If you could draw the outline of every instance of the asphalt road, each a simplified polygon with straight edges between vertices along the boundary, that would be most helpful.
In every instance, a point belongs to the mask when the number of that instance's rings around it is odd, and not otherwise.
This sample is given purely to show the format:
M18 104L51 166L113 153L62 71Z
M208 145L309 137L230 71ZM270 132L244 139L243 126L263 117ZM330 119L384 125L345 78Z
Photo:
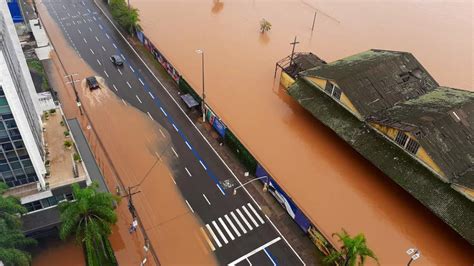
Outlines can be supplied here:
M242 188L234 197L232 188L240 184L222 160L221 160L194 125L162 86L147 69L109 21L91 0L83 1L71 0L43 0L42 2L63 31L64 35L79 55L100 75L104 78L109 88L127 103L146 113L149 117L162 125L169 133L172 145L169 152L177 159L173 167L174 179L191 211L203 222L202 232L207 236L209 248L213 251L221 264L237 263L239 265L299 265L304 264L252 198ZM110 60L110 55L120 55L125 61L124 67L115 67Z

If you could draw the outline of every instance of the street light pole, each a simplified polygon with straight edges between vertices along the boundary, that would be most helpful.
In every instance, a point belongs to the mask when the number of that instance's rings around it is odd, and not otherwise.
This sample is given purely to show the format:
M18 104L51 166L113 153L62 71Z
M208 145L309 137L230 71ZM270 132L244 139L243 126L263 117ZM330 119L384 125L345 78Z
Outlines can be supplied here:
M266 179L267 179L265 184L264 182L264 186L263 191L267 191L268 190L269 182L269 177L267 176L260 176L262 177L255 178L244 183L234 188L233 193L233 195L236 195L237 193L237 189L241 188L248 184L257 180Z
M205 122L205 83L204 58L204 51L199 49L195 51L197 52L195 53L201 54L201 58L202 82L202 100L201 104L202 114L202 121Z
M407 266L410 266L412 262L420 258L421 256L421 252L416 248L411 248L406 251L406 252L410 257L410 259L407 264Z

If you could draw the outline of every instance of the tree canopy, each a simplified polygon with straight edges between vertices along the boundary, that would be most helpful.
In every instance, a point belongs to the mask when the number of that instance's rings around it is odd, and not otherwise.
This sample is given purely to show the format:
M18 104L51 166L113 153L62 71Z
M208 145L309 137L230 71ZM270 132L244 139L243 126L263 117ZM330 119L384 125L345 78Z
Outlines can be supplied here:
M342 246L340 251L334 251L327 256L324 260L325 263L330 264L337 263L340 265L349 266L364 265L365 262L368 256L373 259L378 263L378 260L374 253L371 249L367 247L366 239L363 234L358 234L352 238L344 229L339 233L332 234L338 237L340 242L342 242Z
M125 0L111 0L109 5L110 7L111 13L113 17L129 34L133 34L138 26L139 16L138 9L132 7L128 7Z

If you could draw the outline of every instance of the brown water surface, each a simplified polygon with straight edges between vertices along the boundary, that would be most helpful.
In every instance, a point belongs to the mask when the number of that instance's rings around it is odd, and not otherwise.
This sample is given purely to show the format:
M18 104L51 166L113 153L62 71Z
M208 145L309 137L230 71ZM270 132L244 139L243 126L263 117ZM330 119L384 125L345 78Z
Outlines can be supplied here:
M290 43L296 34L300 43L295 51L311 51L327 61L331 61L373 48L408 51L413 53L441 85L473 90L473 4L469 1L301 1L294 0L276 1L238 0L231 1L189 0L173 1L165 0L131 0L132 4L140 10L142 27L145 33L196 90L201 90L200 56L195 53L196 49L204 49L206 64L206 100L232 130L320 228L329 236L343 227L353 234L363 231L382 264L402 265L407 262L406 249L414 246L422 250L421 264L456 265L468 265L474 262L472 247L420 204L369 163L363 159L349 146L305 111L275 85L273 78L275 62L291 53ZM269 33L263 36L259 32L259 22L263 17L274 25ZM319 8L315 32L311 32L314 8Z

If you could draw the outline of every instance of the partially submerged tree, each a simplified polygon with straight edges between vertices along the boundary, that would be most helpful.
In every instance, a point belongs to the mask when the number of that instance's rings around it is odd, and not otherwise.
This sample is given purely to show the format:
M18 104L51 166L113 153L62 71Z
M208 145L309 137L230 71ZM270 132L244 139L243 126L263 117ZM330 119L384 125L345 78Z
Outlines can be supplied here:
M261 33L264 33L270 30L272 26L272 24L268 21L266 19L262 19L260 22L260 29Z
M58 206L61 214L61 222L60 235L61 239L65 239L71 235L75 235L77 242L83 246L86 252L88 266L105 265L118 265L108 238L111 233L111 226L116 223L117 217L114 208L114 203L120 199L112 194L97 191L98 185L94 182L91 186L81 189L77 183L72 185L75 201L67 202L63 202Z
M36 244L36 240L25 237L21 230L21 221L20 219L21 215L27 212L26 208L21 205L19 200L11 196L2 196L8 187L5 183L0 183L0 261L7 265L14 265L25 266L30 265L31 259L31 255L24 250Z
M338 263L339 265L348 266L364 265L365 262L368 256L369 257L375 260L378 265L378 260L374 253L371 249L367 247L366 239L363 234L359 234L353 237L351 237L344 229L339 233L332 234L336 236L340 239L339 240L343 244L340 251L334 251L327 256L323 261L323 262L327 264L331 264Z

